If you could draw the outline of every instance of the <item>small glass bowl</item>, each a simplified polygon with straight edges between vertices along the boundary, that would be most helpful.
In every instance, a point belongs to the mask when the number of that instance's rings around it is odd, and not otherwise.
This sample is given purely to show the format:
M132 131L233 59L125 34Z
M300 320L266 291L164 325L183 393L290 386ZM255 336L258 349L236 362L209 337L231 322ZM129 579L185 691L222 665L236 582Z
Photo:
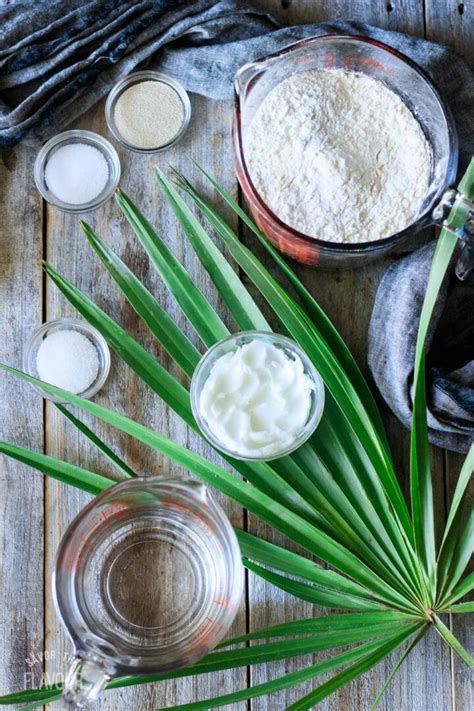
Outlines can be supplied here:
M94 132L85 130L69 130L56 135L46 142L37 155L34 167L34 177L37 188L46 201L64 212L75 213L81 213L94 210L108 200L114 193L119 183L121 172L120 160L115 149L109 141ZM99 150L107 162L109 173L108 180L103 190L92 200L86 203L78 204L66 203L56 197L49 189L45 179L45 171L48 160L58 148L73 143L78 143L90 145Z
M191 114L191 105L189 97L183 86L178 82L165 74L150 70L145 70L130 74L121 80L113 87L108 96L105 109L105 113L107 125L112 134L117 141L130 150L141 153L156 153L167 149L179 141L186 131L190 122ZM172 140L165 144L154 148L141 148L129 143L124 139L119 131L115 122L115 107L118 100L124 91L134 85L146 81L157 81L166 84L170 87L175 90L182 103L184 113L183 122L181 127Z
M244 331L230 336L218 342L205 353L199 362L192 377L190 389L191 406L194 417L201 431L208 441L218 450L236 459L252 461L270 461L286 455L294 451L299 447L313 434L319 423L324 409L325 395L324 385L320 375L306 353L292 340L281 335L262 331ZM310 411L306 424L300 433L288 447L271 455L258 455L252 456L239 454L239 452L228 449L214 434L200 411L200 399L203 388L216 361L227 353L236 351L240 347L255 340L261 340L283 350L286 356L291 359L298 355L304 365L304 371L314 384L314 388L311 393L311 402Z
M86 390L76 395L89 400L102 388L108 376L111 362L110 350L105 340L97 330L82 320L73 318L59 318L45 323L35 330L27 341L23 356L23 370L32 377L39 378L36 361L38 350L42 341L49 335L55 331L62 330L76 330L88 338L96 348L99 358L99 368L96 378ZM39 386L32 385L37 392L50 401L63 404L65 401L48 393Z

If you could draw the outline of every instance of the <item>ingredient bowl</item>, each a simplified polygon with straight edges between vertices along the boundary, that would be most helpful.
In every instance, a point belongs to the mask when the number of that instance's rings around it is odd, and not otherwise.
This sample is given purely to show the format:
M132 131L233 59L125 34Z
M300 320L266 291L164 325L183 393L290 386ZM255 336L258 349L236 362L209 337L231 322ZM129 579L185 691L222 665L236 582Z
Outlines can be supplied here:
M244 574L239 545L230 521L213 497L201 483L179 477L149 476L124 481L107 489L89 503L72 521L59 546L52 583L56 609L74 645L73 661L65 680L63 700L82 708L89 705L111 678L126 675L161 675L190 665L215 647L228 630L238 610L243 590Z
M105 109L106 121L109 129L117 141L130 150L142 153L155 153L169 148L180 140L188 128L191 116L191 105L189 97L183 86L173 78L159 72L148 70L131 73L116 84L112 89L108 96ZM150 81L164 84L175 92L181 102L183 113L182 120L171 140L151 148L142 148L126 140L119 130L115 116L117 103L124 92L135 85Z
M69 130L56 135L46 142L37 155L34 168L34 177L37 188L46 201L64 212L77 213L92 211L108 200L113 194L119 183L121 172L120 160L116 151L109 141L94 132L85 130ZM58 150L72 144L81 144L95 149L100 152L107 165L108 173L106 182L98 194L86 202L67 202L61 199L51 190L46 178L47 163ZM61 170L68 170L66 166L61 166ZM76 166L70 166L70 170L76 170Z
M96 395L106 382L110 368L111 360L109 348L105 340L97 330L82 320L73 318L59 318L45 323L38 327L27 341L23 355L23 368L26 373L35 378L40 378L37 366L37 355L41 344L49 335L61 331L76 331L86 337L93 345L97 351L99 368L96 377L86 390L77 394L84 398L89 399ZM58 403L62 403L61 398L51 395L39 386L33 385L34 389L45 398Z
M305 264L324 267L348 267L375 259L397 248L414 233L435 222L431 213L456 175L458 156L457 136L451 114L432 83L422 69L406 56L379 42L363 37L336 35L326 35L300 41L266 58L243 66L235 77L235 112L233 124L233 143L236 174L255 222L273 244L283 253ZM333 243L304 234L283 223L264 201L255 188L249 173L244 149L246 132L258 107L272 89L293 74L312 70L323 71L330 69L341 69L366 75L381 82L400 97L418 121L430 146L431 156L431 175L429 188L413 222L400 232L376 241L352 243Z
M323 381L310 359L294 341L278 334L256 331L246 331L224 338L206 352L198 364L192 378L190 392L193 415L203 434L215 448L236 459L269 461L283 456L297 449L310 437L320 422L324 407L325 394ZM251 344L262 344L264 348L257 348L243 354L243 350ZM224 359L237 354L241 360L229 362Z

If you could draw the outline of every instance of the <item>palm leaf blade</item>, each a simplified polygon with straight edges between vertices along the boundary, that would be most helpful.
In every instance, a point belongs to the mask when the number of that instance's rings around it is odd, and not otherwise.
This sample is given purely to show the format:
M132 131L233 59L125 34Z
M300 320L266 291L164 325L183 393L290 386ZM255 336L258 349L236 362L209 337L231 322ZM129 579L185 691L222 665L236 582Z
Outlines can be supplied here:
M243 560L246 568L273 585L295 597L329 609L371 611L376 611L386 608L375 600L371 600L360 597L354 597L346 593L340 593L333 589L324 588L320 586L316 587L310 584L291 579L287 577L266 569L247 560Z
M446 626L436 614L434 617L434 626L436 630L440 635L461 659L465 664L471 668L474 667L474 659Z
M420 627L416 626L402 632L390 640L380 643L375 650L367 654L359 661L344 671L338 674L298 701L288 707L288 711L308 711L325 698L341 687L365 673L400 646Z
M424 346L429 324L439 290L445 275L457 241L453 235L445 231L438 242L433 260L420 319L415 356L413 413L410 461L412 510L416 544L430 582L432 604L435 591L435 567L436 561L433 492L429 453L426 406Z
M349 663L358 658L379 647L381 641L377 641L364 644L335 656L330 659L308 668L284 677L273 682L267 682L263 685L245 689L240 692L216 698L214 705L222 705L233 700L225 701L223 700L236 694L248 694L257 696L269 692L267 684L275 684L274 690L281 688L287 688L308 679ZM170 673L165 676L135 677L123 677L110 681L106 688L111 689L120 688L169 679L184 677L200 673L208 673L212 664L207 664L210 655L197 664L175 673ZM16 704L24 702L35 702L39 705L59 698L62 688L61 684L37 689L27 690L0 697L0 705ZM395 633L385 635L387 639L393 638ZM196 704L212 703L214 699ZM196 706L196 708L209 708L209 706ZM272 647L272 651L278 653L276 648ZM261 659L261 653L255 659Z
M201 356L198 350L176 325L169 315L161 308L156 300L148 290L143 286L139 280L106 243L95 232L87 223L82 222L82 227L87 239L109 273L120 288L136 312L144 321L160 343L178 364L186 375L191 376Z
M64 416L80 431L119 469L121 473L128 477L135 477L136 475L134 471L104 442L88 427L76 417L65 407L62 404L54 403L59 412Z
M301 545L363 585L367 584L382 599L394 605L400 604L418 611L413 605L360 561L356 556L295 513L278 503L262 492L234 477L223 469L138 423L95 403L39 380L8 366L1 365L0 368L26 381L40 386L44 390L91 413L100 419L125 432L177 462L197 475L201 480L237 501L281 532L300 541Z
M116 483L113 479L102 476L95 473L54 458L48 455L37 453L15 444L0 440L0 452L23 463L35 468L51 477L63 482L74 486L94 495L101 493L102 491Z
M182 265L175 257L127 195L119 190L116 195L117 202L146 251L155 267L178 302L181 308L198 332L205 345L209 347L219 340L229 335L229 331L218 314L194 283L188 273Z
M289 280L302 300L311 319L332 349L337 355L341 364L345 368L350 379L356 385L361 398L387 448L388 444L384 427L376 404L372 394L354 358L340 335L327 316L284 259L270 243L267 238L232 197L199 165L193 161L196 166L209 181L219 194L257 237ZM193 197L199 197L204 205L206 204L186 179L175 170L179 184Z
M334 571L323 568L306 558L281 547L266 541L240 529L235 529L243 557L279 570L319 585L352 595L364 597L372 595L369 590L342 576Z
M197 196L193 194L193 199L202 213L223 239L233 257L258 288L281 322L314 362L329 389L332 393L376 465L386 473L386 484L388 492L403 524L407 535L412 537L412 530L405 501L393 471L391 462L382 440L375 437L373 427L350 380L337 364L334 356L318 332L308 327L306 318L302 318L298 308L253 254L242 244L229 226Z
M207 234L195 216L162 172L157 168L155 172L155 176L167 200L204 268L208 273L237 323L242 330L271 330L267 321L235 271Z

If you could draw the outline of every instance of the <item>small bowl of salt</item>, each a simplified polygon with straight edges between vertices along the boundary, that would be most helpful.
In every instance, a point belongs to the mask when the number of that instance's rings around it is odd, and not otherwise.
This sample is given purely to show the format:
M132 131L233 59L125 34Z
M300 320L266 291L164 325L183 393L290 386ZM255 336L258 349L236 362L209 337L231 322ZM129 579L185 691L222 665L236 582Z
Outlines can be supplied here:
M25 372L34 377L88 399L93 397L103 386L108 376L111 361L109 348L105 340L97 330L80 319L68 318L60 318L43 323L31 336L26 345L23 357L23 368ZM32 386L44 397L54 402L64 402L62 399L51 395L39 386Z
M37 188L46 201L63 211L73 213L89 212L100 206L112 196L119 183L121 170L118 154L109 141L94 132L85 130L70 130L58 134L45 143L37 155L34 168L34 176Z

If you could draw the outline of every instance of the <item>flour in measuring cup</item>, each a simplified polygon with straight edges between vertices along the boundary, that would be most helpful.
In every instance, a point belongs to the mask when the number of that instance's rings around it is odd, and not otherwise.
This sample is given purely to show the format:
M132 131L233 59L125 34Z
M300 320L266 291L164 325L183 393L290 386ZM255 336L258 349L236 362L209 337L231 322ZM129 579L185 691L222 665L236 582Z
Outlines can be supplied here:
M335 69L322 71L309 71L293 75L273 88L259 106L247 130L244 141L245 160L255 188L273 212L286 224L309 236L336 243L354 243L379 240L400 231L413 222L429 189L431 168L430 147L416 118L399 97L381 82L355 72Z

